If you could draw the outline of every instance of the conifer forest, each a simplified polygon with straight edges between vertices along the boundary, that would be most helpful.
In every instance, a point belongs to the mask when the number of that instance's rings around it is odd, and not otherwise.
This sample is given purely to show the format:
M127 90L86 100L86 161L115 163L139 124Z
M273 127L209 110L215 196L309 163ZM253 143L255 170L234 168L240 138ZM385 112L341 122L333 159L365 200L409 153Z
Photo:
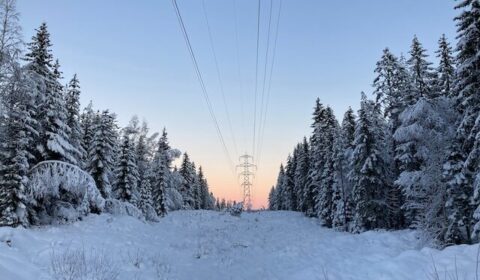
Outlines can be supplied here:
M276 97L275 85L271 91L272 76L291 73L276 69L303 55L292 53L287 30L292 19L316 12L299 10L291 0L214 1L202 0L197 3L181 0L130 3L108 2L119 7L163 7L161 16L172 20L158 29L164 43L181 41L181 47L157 44L154 50L171 54L164 67L167 78L154 78L149 82L178 85L178 92L160 96L164 99L192 99L181 90L194 92L194 108L187 104L173 111L154 109L157 118L147 121L143 116L154 97L141 94L144 84L130 98L146 104L132 116L114 102L115 96L101 93L109 85L99 76L94 86L82 83L83 72L70 71L77 66L64 64L56 52L80 58L89 52L57 39L77 30L63 30L56 19L50 26L48 14L33 31L23 28L31 25L30 10L35 5L45 6L58 14L71 15L67 7L79 7L75 0L70 3L35 3L31 0L0 0L0 279L114 280L137 279L404 279L464 280L480 278L480 0L447 1L456 16L448 21L456 34L439 33L435 48L426 48L421 35L412 33L401 51L394 40L391 47L371 43L368 47L378 52L377 61L368 61L373 79L367 87L338 100L319 92L306 109L312 119L294 125L307 127L306 135L298 135L289 121L299 108L292 103L289 113L279 109L284 99L307 99L292 86L284 87L295 94ZM136 57L125 53L111 69L122 66L142 74L150 70L132 66L139 57L150 59L157 54L141 51L143 42L135 42ZM240 84L242 117L252 97L252 122L242 120L242 129L235 130L238 103L232 101L231 79ZM257 178L269 167L258 158L268 159L269 144L285 161L272 163L274 180L266 184ZM386 3L370 0L360 5L372 7L372 13L385 11L373 5L414 5L418 2ZM349 15L348 3L300 3L302 7L343 7ZM269 141L287 142L285 135L298 138L286 153ZM107 36L101 27L88 31L92 46L101 48L96 36ZM127 24L120 28L127 45L132 32L142 33ZM134 10L127 22L155 20ZM317 81L306 64L301 71L306 80ZM236 43L236 49L225 55L225 39ZM325 44L333 44L336 38L317 32ZM346 47L362 61L366 57L352 45ZM232 23L232 32L220 32L218 25ZM205 155L204 150L224 156L225 162ZM130 82L120 76L114 81L120 85L135 82L134 73ZM242 44L242 30L251 37L251 44ZM249 60L241 56L248 46L254 54ZM219 84L219 101L212 92L215 88L210 79ZM346 75L337 79L346 84L356 79ZM186 123L196 128L177 135ZM282 118L268 119L267 115L280 111ZM348 102L346 111L338 111L340 102ZM90 65L92 71L108 60L98 58L99 65ZM231 187L223 178L229 176L236 182ZM254 61L249 73L241 66ZM332 33L342 33L341 28L331 25ZM193 25L195 16L207 25ZM102 84L93 96L87 90ZM225 73L230 66L238 79ZM263 188L268 196L263 203L260 193ZM287 84L288 74L276 80ZM207 125L195 113L206 115ZM116 16L112 11L102 21ZM198 32L208 32L201 41ZM273 123L279 132L267 129ZM247 17L251 28L245 32ZM109 57L119 55L113 48ZM319 68L333 66L327 61ZM212 56L210 69L207 54ZM106 3L98 3L100 11ZM247 88L255 85L251 94Z

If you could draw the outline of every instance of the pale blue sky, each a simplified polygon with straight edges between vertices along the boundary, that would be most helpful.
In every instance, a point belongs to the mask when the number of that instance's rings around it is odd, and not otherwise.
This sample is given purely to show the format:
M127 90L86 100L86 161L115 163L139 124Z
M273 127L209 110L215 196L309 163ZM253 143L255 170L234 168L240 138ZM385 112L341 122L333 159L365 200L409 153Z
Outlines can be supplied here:
M59 58L66 79L78 72L82 88L82 104L92 100L97 109L107 108L118 113L120 124L125 125L133 114L148 120L153 131L158 131L166 125L173 145L180 149L190 151L193 159L202 164L216 193L238 199L240 194L236 178L230 172L207 110L170 0L153 1L100 0L51 0L47 1L19 0L18 6L26 42L30 41L35 28L43 21L48 22L55 57ZM314 101L318 96L326 104L330 104L340 118L349 105L357 109L360 91L371 92L374 65L387 45L396 54L407 53L414 33L432 54L442 32L453 42L455 31L453 1L441 0L370 0L366 1L283 0L283 4L272 84L270 107L265 134L263 153L254 194L258 205L264 204L267 189L274 183L277 170L297 141L310 132L311 114ZM253 95L255 71L256 18L257 0L236 0L239 27L240 66L242 74L244 118L242 112L235 43L233 0L205 0L227 100L240 151L250 150L253 126ZM216 113L233 158L237 157L234 150L227 124L211 51L201 0L177 0L181 11ZM268 11L264 10L262 17L262 31L266 29ZM261 33L261 56L264 56L265 33ZM262 0L263 7L267 7L271 1ZM279 0L274 0L274 6L278 6Z

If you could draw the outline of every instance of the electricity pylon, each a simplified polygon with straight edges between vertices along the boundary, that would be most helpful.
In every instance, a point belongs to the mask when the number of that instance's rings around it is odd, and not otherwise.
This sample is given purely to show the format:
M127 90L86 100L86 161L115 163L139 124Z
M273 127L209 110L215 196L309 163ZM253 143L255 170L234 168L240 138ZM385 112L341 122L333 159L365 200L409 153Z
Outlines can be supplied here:
M253 164L253 157L247 154L245 154L239 157L241 164L237 165L237 169L241 168L242 171L239 173L239 177L242 177L241 185L243 189L243 205L246 210L251 210L252 206L251 195L251 189L253 185L251 178L254 178L255 175L253 171L256 169L256 165Z

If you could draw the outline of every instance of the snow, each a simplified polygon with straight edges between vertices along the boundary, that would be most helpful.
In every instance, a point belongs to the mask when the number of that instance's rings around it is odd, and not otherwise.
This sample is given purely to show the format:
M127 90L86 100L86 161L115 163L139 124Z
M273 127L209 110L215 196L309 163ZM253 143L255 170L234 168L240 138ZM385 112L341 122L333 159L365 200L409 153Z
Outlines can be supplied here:
M100 268L97 276L109 269L118 270L118 279L317 279L351 279L430 279L435 266L442 280L446 269L452 274L457 264L458 279L474 279L478 245L465 245L449 247L443 250L420 248L413 231L408 230L392 232L380 231L371 231L356 235L322 228L317 219L304 217L301 213L281 211L271 211L244 213L239 217L232 216L225 212L201 211L174 211L157 223L146 223L129 216L89 215L83 220L70 225L48 226L29 229L0 227L0 278L24 280L37 279L53 279L53 272L65 267L68 261L84 258L90 273Z

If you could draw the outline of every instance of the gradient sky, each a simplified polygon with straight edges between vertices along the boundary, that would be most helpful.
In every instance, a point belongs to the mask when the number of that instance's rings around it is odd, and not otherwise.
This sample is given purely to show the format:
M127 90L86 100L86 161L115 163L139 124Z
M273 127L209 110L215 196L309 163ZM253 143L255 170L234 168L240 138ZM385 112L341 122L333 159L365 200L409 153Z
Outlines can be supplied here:
M241 200L241 193L237 177L231 172L212 123L190 60L171 2L167 0L136 1L130 0L51 0L47 1L17 0L26 43L42 21L46 21L50 29L54 56L59 58L65 78L69 79L74 73L78 73L82 89L82 106L92 100L96 109L109 109L116 113L122 127L135 114L148 121L152 131L159 131L165 126L168 131L171 144L182 151L188 151L197 164L203 166L213 192L220 197ZM310 133L311 114L315 98L320 97L323 103L331 105L339 119L348 107L358 108L360 90L370 93L375 63L381 55L382 49L388 46L395 54L407 53L414 33L432 55L443 32L453 42L455 31L453 1L443 0L379 0L355 1L283 0L283 4L264 143L253 192L254 206L265 206L269 189L275 182L279 166L297 142ZM241 78L239 78L235 43L234 0L205 0L208 15L237 145L236 153L228 126L212 55L201 0L177 0L216 114L232 157L235 162L241 152L251 152L253 128L253 108L255 76L257 0L236 0L237 12ZM260 56L264 57L268 14L266 9L262 12ZM262 0L263 7L267 7L271 1ZM274 0L274 7L278 6L279 0Z

